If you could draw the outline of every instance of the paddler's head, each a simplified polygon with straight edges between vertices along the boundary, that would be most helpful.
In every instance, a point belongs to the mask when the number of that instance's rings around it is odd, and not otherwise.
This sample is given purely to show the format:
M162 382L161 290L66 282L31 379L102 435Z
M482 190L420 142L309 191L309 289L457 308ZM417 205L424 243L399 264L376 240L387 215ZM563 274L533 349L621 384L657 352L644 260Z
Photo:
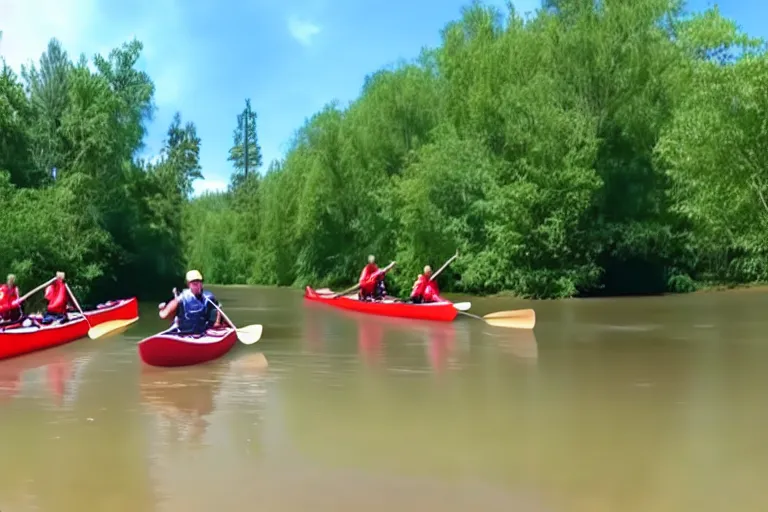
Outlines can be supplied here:
M375 262L375 256L373 255L369 255L368 258L368 264L374 264Z
M432 270L431 266L427 265L426 265L423 270L426 277L430 277L432 274Z
M195 270L189 270L186 275L186 281L189 288L192 293L196 295L201 295L203 288L203 277L199 271Z
M59 281L63 282L65 279L65 273L60 271L56 272L56 279Z
M13 287L15 284L16 280L16 276L13 274L8 274L7 279L7 284L9 287Z

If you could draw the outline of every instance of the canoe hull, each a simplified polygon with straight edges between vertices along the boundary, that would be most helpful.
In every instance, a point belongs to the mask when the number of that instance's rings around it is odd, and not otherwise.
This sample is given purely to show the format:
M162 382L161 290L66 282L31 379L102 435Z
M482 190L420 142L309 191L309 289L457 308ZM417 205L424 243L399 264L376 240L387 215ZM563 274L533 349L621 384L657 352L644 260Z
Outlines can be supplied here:
M453 321L458 313L451 302L444 302L424 304L410 304L399 302L370 302L360 301L355 298L347 297L332 298L318 294L310 287L306 287L304 299L325 304L342 309L381 316L448 322Z
M237 335L235 329L227 328L226 329L208 330L205 335L197 337L190 335L181 335L175 334L170 329L147 338L138 343L138 351L142 361L150 366L168 367L189 366L212 361L221 357L230 351L237 341Z
M84 317L78 313L69 313L70 321L64 324L44 326L19 327L0 330L0 360L14 357L68 343L87 336L90 328ZM115 320L130 320L138 317L138 303L136 297L128 299L124 299L97 306L95 310L85 311L85 315L92 326ZM32 317L39 321L40 317Z

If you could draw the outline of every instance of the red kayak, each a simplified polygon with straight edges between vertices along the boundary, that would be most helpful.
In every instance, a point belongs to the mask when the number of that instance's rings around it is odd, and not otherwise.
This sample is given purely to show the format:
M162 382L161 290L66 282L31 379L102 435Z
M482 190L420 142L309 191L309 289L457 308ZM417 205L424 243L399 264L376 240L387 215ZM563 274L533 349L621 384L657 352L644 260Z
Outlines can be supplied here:
M144 363L154 366L170 367L194 365L214 360L226 354L234 346L238 339L236 331L232 328L210 329L203 335L184 335L175 333L174 327L143 340L137 345L140 357Z
M335 298L325 294L319 294L309 286L305 290L304 300L315 301L343 309L364 313L384 316L449 322L454 320L458 312L451 301L422 304L416 304L401 302L395 300L375 301L359 301L356 296L346 296Z
M30 314L29 318L36 323L28 327L17 325L0 329L0 359L5 359L67 343L88 336L89 326L84 317L79 313L68 313L69 321L63 324L56 322L49 325L41 325L42 316ZM86 316L92 327L114 320L130 320L138 317L138 304L136 298L129 298L98 305L96 310L85 311Z

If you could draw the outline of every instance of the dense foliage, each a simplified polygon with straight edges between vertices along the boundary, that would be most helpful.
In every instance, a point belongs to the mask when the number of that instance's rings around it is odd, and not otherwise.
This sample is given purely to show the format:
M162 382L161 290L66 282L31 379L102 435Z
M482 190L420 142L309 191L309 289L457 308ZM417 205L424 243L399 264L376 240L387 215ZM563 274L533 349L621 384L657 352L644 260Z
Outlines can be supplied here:
M192 201L187 213L196 226L186 234L191 264L204 268L211 280L223 283L342 285L353 281L371 252L382 262L399 261L392 278L402 291L426 263L438 266L459 248L463 254L442 280L445 288L484 293L508 291L533 298L603 293L648 293L691 290L698 282L748 282L768 279L768 251L765 247L768 216L768 59L763 42L751 40L715 10L689 15L673 0L550 0L530 20L475 3L443 30L441 47L423 51L417 60L369 76L358 99L344 109L334 102L308 120L298 132L285 159L243 187Z
M158 161L150 164L137 158L145 133L145 123L152 117L154 86L150 78L135 67L143 46L136 40L112 51L108 57L95 56L90 63L83 57L75 64L56 40L52 40L38 64L23 68L19 78L3 61L0 71L0 194L3 198L0 232L3 241L0 253L0 272L15 272L23 292L51 278L58 269L66 272L73 288L87 297L102 299L134 295L145 296L161 290L166 293L183 272L182 223L184 206L189 199L192 180L201 176L199 157L200 142L193 123L183 125L178 113L169 129L164 149Z
M402 291L427 262L436 268L458 248L462 255L440 280L444 289L483 293L508 292L533 297L686 291L701 283L742 283L768 280L768 123L768 55L763 41L750 39L715 9L691 15L676 0L550 0L530 19L475 3L443 30L440 48L425 49L416 60L376 72L366 79L360 97L345 108L333 101L299 128L286 157L259 174L262 159L250 102L237 120L229 157L235 168L229 191L190 200L191 182L202 175L195 125L174 118L161 159L151 164L137 158L153 107L153 83L135 67L142 45L132 41L105 57L73 63L54 40L38 64L16 76L5 66L0 75L0 192L6 200L0 230L5 235L0 269L16 272L27 287L49 278L56 269L66 270L83 290L124 294L166 289L178 280L185 265L201 269L209 282L340 286L354 281L370 252L382 263L398 260L390 282ZM247 142L249 173L244 173Z

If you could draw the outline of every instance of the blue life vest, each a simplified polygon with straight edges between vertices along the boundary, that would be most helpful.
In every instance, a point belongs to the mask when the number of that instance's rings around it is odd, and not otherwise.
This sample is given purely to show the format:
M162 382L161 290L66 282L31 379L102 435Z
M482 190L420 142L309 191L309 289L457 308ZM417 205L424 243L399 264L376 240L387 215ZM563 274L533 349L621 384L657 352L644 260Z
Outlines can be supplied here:
M207 298L215 302L215 296L209 291L203 290L201 299L197 297L188 289L184 289L178 298L179 304L181 307L177 309L177 326L180 332L185 333L191 332L202 335L209 326L210 320L210 308L213 307L208 304Z

